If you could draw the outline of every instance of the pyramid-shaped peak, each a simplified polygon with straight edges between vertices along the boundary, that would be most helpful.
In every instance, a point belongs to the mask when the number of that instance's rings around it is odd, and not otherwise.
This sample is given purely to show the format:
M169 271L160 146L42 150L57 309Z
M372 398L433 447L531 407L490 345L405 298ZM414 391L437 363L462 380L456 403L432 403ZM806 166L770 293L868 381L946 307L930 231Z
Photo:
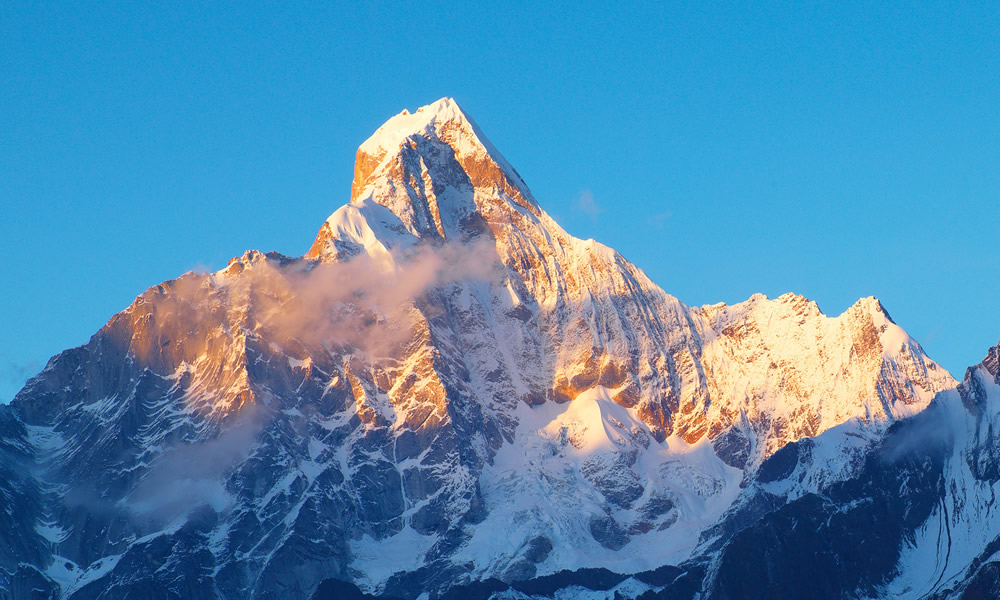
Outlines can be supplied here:
M390 164L398 155L420 138L449 146L452 155L461 162L491 162L516 181L515 185L524 188L524 184L512 168L489 141L471 118L465 113L454 99L445 97L431 104L421 107L411 114L407 109L392 117L376 130L358 149L351 198L352 202L358 200L367 186L372 182L370 178L381 171L380 167Z
M453 98L445 97L433 103L421 107L412 113L405 109L391 118L375 131L359 148L359 152L372 156L378 156L397 150L406 139L413 135L430 135L447 124L466 125L473 136L481 137L478 129Z
M351 244L369 247L372 240L366 233L370 217L385 225L385 217L398 220L400 226L387 226L395 231L403 229L417 238L466 239L478 236L492 222L501 230L516 222L525 226L538 226L543 213L519 174L501 155L454 99L446 97L412 112L405 110L386 121L358 148L349 205L336 210L321 227L307 257L342 256ZM376 219L374 204L389 210Z
M401 215L412 210L405 205L415 199L419 201L444 189L496 189L513 202L536 216L540 215L540 210L520 176L489 141L476 124L453 98L446 97L411 112L405 110L386 121L358 149L351 195L351 203L370 197ZM391 200L400 188L413 185L414 178L421 180L423 189L413 189L411 194ZM437 213L445 207L429 207L430 213ZM456 218L463 217L451 209Z

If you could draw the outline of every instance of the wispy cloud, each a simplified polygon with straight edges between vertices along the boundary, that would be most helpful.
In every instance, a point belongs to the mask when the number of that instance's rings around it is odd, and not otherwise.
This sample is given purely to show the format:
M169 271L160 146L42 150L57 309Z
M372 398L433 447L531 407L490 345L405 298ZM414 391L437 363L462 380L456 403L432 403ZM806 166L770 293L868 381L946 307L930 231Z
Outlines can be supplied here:
M656 229L661 229L665 226L667 221L673 216L671 210L666 210L651 217L649 221Z
M263 260L229 278L214 279L203 275L187 276L170 282L171 293L156 300L159 314L192 320L179 328L184 331L218 318L210 295L222 290L232 302L243 302L253 307L253 327L266 331L266 338L278 344L341 350L358 360L391 355L412 338L417 308L424 294L463 279L482 281L502 278L503 268L493 242L485 241L419 247L409 251L382 256L363 254L341 263L294 263L288 266ZM224 486L227 477L247 458L275 413L264 405L251 405L215 439L193 444L180 443L167 448L127 499L132 516L160 524L182 517L205 505L220 513L228 509L234 501ZM101 501L89 490L77 490L69 501L103 511ZM154 328L166 318L150 324Z
M193 445L178 444L169 448L155 460L146 476L128 498L127 506L133 515L166 522L186 516L193 510L207 505L217 512L222 512L231 506L234 500L225 488L225 476L250 454L260 434L270 417L262 407L256 407L241 416L241 420L214 439Z
M29 379L40 371L44 365L40 360L19 360L0 354L0 399L0 403L6 403L20 390Z
M392 347L410 339L414 301L430 288L468 277L483 280L497 277L495 270L500 263L493 243L467 244L449 244L442 247L424 247L405 255L379 258L363 255L344 263L320 264L305 272L274 267L269 264L259 265L251 277L241 279L261 292L255 296L257 316L265 327L277 334L278 339L297 338L308 345L348 345L379 355L391 352Z
M218 270L211 265L201 262L197 262L188 268L188 271L196 273L203 274L211 273Z
M577 210L588 216L592 219L596 219L604 210L597 203L591 190L585 188L577 199L575 204Z

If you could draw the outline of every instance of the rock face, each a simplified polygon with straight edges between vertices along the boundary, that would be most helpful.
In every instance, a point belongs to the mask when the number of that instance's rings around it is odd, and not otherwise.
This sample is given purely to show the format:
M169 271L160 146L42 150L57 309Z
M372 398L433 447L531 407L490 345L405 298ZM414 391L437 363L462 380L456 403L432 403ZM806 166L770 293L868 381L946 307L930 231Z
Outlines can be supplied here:
M745 597L744 582L794 590L799 583L783 567L824 546L801 577L834 577L836 595L918 589L939 593L964 570L974 585L995 590L998 571L985 553L991 537L974 526L993 506L985 495L1000 478L996 349L959 387L889 316L877 299L863 299L838 317L825 317L814 303L790 293L773 300L757 295L742 304L688 307L656 286L620 254L598 243L572 238L543 211L522 180L454 101L447 99L389 119L358 151L351 201L328 217L303 258L249 251L215 274L188 274L145 291L83 346L58 354L0 413L0 491L9 501L0 514L0 587L10 597L302 598L346 591L411 598L422 594L535 594L575 586L621 593ZM960 514L969 530L959 558L947 558L934 587L918 580L935 521L954 529ZM913 449L906 432L933 428L939 414L967 427L967 437L932 436L928 447ZM803 537L808 531L865 532L865 523L884 523L873 539ZM828 565L847 571L873 543L879 560L849 578Z
M1000 384L996 375L998 346L993 348L982 364L969 369L961 385L938 395L927 409L910 419L895 423L866 455L855 476L804 492L788 494L818 462L816 454L800 456L783 482L765 483L758 479L739 504L758 513L750 526L738 529L716 555L701 585L706 598L761 598L805 595L816 598L870 597L891 598L994 598L1000 596L998 552L1000 548L1000 522L995 517L998 476L991 470L999 450L993 433L1000 414ZM775 508L760 510L762 495L777 500ZM805 440L820 448L836 429L814 440ZM736 520L738 509L722 522Z

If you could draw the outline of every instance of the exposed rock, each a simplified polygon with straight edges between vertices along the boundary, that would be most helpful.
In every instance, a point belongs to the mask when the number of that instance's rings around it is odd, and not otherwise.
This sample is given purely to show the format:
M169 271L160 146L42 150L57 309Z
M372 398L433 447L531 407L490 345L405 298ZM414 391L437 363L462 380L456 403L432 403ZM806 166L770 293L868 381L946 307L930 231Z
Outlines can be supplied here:
M630 540L629 536L623 528L611 517L606 516L602 517L595 516L590 518L590 531L593 537L603 546L611 550L619 550L625 546Z

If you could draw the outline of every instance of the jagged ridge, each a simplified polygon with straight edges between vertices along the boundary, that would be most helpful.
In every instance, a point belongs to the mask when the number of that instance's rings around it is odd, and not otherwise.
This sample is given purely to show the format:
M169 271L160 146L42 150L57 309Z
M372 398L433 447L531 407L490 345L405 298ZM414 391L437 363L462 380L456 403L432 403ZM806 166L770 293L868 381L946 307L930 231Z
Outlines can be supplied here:
M685 561L719 540L712 527L744 499L762 464L788 444L849 424L851 453L811 471L803 486L782 492L793 498L855 475L892 422L917 413L953 382L873 299L864 299L837 318L826 317L809 300L790 294L771 301L760 295L734 306L689 307L664 292L614 250L569 236L541 209L520 177L452 100L445 100L390 120L359 148L350 203L332 213L304 258L248 252L214 275L191 274L148 290L82 347L59 355L14 399L4 440L27 451L40 490L21 511L35 515L37 539L18 542L36 555L34 576L10 561L1 566L15 577L38 579L74 598L123 596L137 584L192 598L227 594L305 598L327 577L354 581L367 589L405 595L490 577L512 580L592 565L633 572ZM834 431L833 456L848 442ZM218 456L192 469L192 459Z

